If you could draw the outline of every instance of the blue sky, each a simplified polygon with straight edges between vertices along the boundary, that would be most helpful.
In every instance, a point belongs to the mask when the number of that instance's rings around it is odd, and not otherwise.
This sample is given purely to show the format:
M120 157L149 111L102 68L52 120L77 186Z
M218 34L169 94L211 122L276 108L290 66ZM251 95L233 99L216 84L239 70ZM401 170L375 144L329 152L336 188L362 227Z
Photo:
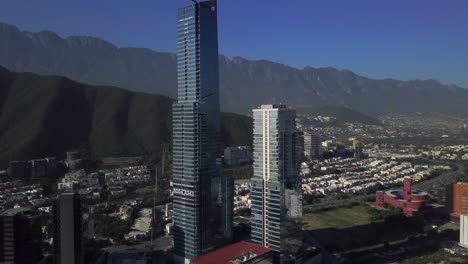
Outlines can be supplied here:
M320 67L332 67L351 70L359 74L373 78L420 79L436 79L449 84L455 84L468 88L468 1L464 0L320 0L219 0L219 31L220 53L230 57L241 56L250 59L266 59L300 68L305 66ZM121 47L144 47L159 51L175 52L176 8L188 4L190 0L79 0L75 1L53 0L2 0L0 11L0 21L16 25L21 29L29 31L52 30L63 36L76 35L89 35L103 38Z

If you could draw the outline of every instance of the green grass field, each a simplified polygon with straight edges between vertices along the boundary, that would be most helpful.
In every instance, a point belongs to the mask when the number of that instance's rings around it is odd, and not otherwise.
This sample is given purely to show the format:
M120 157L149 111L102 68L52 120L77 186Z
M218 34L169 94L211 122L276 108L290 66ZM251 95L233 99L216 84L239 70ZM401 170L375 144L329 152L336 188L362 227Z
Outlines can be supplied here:
M308 213L304 215L304 228L307 230L314 230L330 228L340 229L349 228L355 226L361 225L365 225L370 223L368 210L366 206L356 206L351 208L338 208L330 210L316 212L312 213Z
M349 252L380 245L387 242L391 242L401 240L419 232L418 224L415 220L407 218L396 219L389 221L385 221L381 220L373 222L370 220L374 209L370 208L365 205L360 205L349 208L338 208L310 213L304 214L304 229L310 232L310 234L328 249L334 252Z
M241 217L234 217L234 223L241 224L246 224L250 222L250 219L249 218Z

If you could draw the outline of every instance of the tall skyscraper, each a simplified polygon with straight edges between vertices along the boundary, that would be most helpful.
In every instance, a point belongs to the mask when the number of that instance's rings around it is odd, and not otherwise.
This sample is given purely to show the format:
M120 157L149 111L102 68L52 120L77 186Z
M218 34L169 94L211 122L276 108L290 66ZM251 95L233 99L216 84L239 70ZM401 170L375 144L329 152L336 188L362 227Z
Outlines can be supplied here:
M230 236L232 215L227 212L233 200L226 188L231 185L228 179L221 177L221 166L219 137L220 133L220 115L218 59L217 20L217 6L216 1L194 1L188 6L178 9L177 43L178 55L177 59L178 69L178 100L173 107L173 188L174 252L176 262L187 262L223 244L225 234Z
M251 238L254 243L270 248L275 252L274 257L274 263L297 263L301 261L300 254L302 247L302 193L300 180L298 174L298 166L296 158L296 134L295 111L287 108L283 105L263 105L258 109L253 109L254 125L253 135L254 139L254 174L252 180L252 193L251 198L252 202L251 213Z
M19 264L34 264L39 262L42 257L42 234L40 216L35 212L27 208L16 208L7 210L0 214L0 263Z
M54 228L54 251L55 263L60 264L79 264L83 263L82 246L82 225L81 202L79 194L71 193L65 193L60 195L53 206Z
M317 159L321 158L322 154L321 145L321 138L319 134L317 133L305 132L304 135L304 155L309 158L312 159Z

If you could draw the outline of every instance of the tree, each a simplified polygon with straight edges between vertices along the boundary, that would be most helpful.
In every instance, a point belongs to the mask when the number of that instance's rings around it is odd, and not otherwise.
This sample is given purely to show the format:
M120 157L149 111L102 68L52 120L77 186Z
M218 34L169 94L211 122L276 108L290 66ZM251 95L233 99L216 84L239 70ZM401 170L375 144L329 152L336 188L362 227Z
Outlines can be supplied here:
M237 211L237 215L245 217L250 217L251 213L251 209L249 208L242 208Z

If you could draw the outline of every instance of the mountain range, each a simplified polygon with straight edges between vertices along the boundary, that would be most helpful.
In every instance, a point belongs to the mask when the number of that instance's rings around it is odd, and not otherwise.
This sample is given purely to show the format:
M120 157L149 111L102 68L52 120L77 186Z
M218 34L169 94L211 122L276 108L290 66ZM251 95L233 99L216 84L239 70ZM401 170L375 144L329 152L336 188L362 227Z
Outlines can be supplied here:
M133 92L115 87L86 85L58 76L41 76L30 73L14 73L0 66L0 168L11 160L31 159L49 156L63 155L65 151L73 149L84 150L91 157L146 155L153 158L159 157L162 144L170 144L172 127L172 107L173 99L165 96ZM223 146L240 145L251 145L252 135L252 121L249 117L228 113L222 113L222 142Z
M229 58L219 55L221 104L224 111L246 114L250 114L252 108L265 103L284 103L294 107L333 105L341 106L375 116L388 113L432 112L464 117L468 117L468 90L452 85L445 85L433 80L400 81L391 79L375 80L360 76L350 71L331 68L317 68L307 67L300 69L265 60L252 61L239 57ZM7 24L0 24L0 65L17 72L31 72L41 74L65 76L73 80L94 85L106 85L124 87L133 91L164 95L172 98L176 98L176 54L162 53L142 48L119 48L109 42L93 37L79 37L75 36L63 38L52 32L44 31L36 33L26 32Z

